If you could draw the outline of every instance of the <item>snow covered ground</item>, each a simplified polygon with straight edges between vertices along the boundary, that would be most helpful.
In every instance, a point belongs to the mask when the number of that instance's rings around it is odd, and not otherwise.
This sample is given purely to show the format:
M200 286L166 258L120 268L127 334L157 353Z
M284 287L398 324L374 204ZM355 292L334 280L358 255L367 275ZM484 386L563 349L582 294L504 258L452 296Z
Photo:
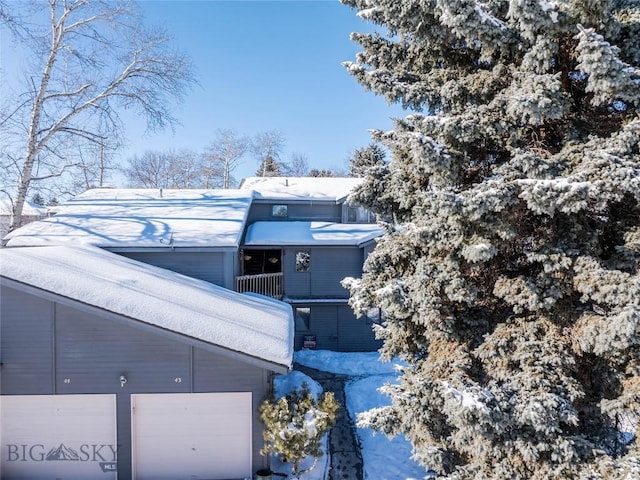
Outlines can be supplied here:
M379 362L377 352L363 353L342 353L338 352L305 350L294 353L294 362L320 370L346 375L352 377L345 388L347 408L352 418L361 412L388 404L389 398L377 390L384 384L394 382L396 378L394 363ZM411 448L409 443L404 437L388 438L380 434L374 434L371 430L358 428L357 433L361 442L365 480L408 480L423 479L427 475L425 470L411 459ZM315 381L297 370L290 374L281 376L276 379L276 395L281 396L306 381L312 392L319 393L323 390ZM300 480L325 480L329 469L328 456L324 455L320 460L315 469L302 476ZM271 469L276 472L290 472L290 467L273 458Z

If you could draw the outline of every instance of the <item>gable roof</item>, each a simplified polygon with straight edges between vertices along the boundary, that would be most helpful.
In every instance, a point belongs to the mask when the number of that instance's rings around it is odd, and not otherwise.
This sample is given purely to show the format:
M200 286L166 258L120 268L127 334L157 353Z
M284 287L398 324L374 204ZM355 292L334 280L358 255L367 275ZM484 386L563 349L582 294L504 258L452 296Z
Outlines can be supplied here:
M89 244L106 248L127 247L238 247L241 239L252 198L252 192L245 190L104 189L92 189L81 194L59 207L57 214L44 220L26 225L6 236L7 246L29 246L71 243L78 244Z
M291 307L281 301L237 293L209 283L146 264L94 247L49 246L43 247L0 248L0 277L131 319L145 326L151 326L161 331L168 331L187 338L279 366L279 371L286 371L292 365L293 345L293 320Z
M241 182L240 188L255 191L255 200L318 201L330 201L338 203L343 202L357 185L363 182L363 178L345 177L248 177Z
M360 246L382 235L383 231L377 224L349 224L326 222L291 221L287 222L255 222L248 227L244 245L249 246L327 246L331 245L348 246Z

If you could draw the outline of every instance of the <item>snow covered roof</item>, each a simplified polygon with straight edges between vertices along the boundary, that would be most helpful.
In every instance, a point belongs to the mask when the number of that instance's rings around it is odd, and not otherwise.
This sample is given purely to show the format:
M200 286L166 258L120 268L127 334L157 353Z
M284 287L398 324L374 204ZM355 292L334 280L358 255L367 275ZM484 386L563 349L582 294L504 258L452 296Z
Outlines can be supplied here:
M288 369L291 365L293 352L293 322L291 306L279 301L237 293L209 283L146 264L94 247L49 246L45 247L0 248L0 276L30 286L196 340L268 362Z
M292 221L288 222L255 222L248 227L244 244L250 246L282 246L286 245L307 246L317 245L322 246L334 245L347 246L359 246L383 234L383 230L377 224L349 224L326 222Z
M57 214L50 218L24 226L5 237L9 246L30 246L60 244L70 242L77 244L90 244L103 247L237 247L241 239L253 192L244 190L94 189L77 196L60 207Z
M363 182L363 178L345 177L248 177L241 182L240 189L254 190L256 199L273 200L302 201L306 200L343 202L356 186Z
M28 216L40 216L44 217L48 215L50 208L38 205L26 199L23 209L23 215ZM0 200L0 215L12 215L12 211L13 207L11 202L7 198Z

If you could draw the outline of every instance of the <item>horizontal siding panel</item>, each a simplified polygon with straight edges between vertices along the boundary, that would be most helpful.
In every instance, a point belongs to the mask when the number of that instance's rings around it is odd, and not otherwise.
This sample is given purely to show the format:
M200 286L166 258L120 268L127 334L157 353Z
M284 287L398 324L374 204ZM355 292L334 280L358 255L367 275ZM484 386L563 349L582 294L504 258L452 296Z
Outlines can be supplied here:
M342 216L342 205L325 203L297 204L289 204L285 201L280 202L274 201L269 204L256 203L254 202L250 208L247 225L257 221L320 221L334 222L341 222ZM272 209L272 205L287 205L287 218L275 218L271 215Z
M307 334L316 336L316 348L320 350L337 350L338 345L337 310L337 305L313 305L310 309L309 331Z
M349 291L341 286L341 281L346 277L351 277L360 278L362 271L363 251L357 247L339 247L334 248L311 248L311 296L315 298L349 298Z
M260 394L264 381L264 369L198 348L194 348L194 363L193 367L194 375L194 392L255 391Z
M136 329L120 323L105 320L65 306L59 306L56 324L57 350L56 356L57 368L57 377L56 382L59 393L106 393L115 391L130 392L188 392L190 388L190 346L182 344L159 335ZM119 378L122 373L128 378L125 386L121 388Z
M229 275L225 275L225 252L194 252L164 251L162 252L132 252L120 253L122 255L135 260L179 273L195 278L207 281L226 288L232 288L234 287L224 284L228 281ZM233 265L229 265L230 275L233 275Z
M337 307L338 324L339 350L345 352L372 351L378 350L382 346L382 342L376 339L371 321L364 316L358 318L348 305L341 305Z
M293 298L308 298L311 293L311 272L296 272L296 252L301 251L308 251L308 249L302 248L284 248L282 260L283 268L284 295ZM314 269L313 254L311 260L311 269Z
M53 303L8 287L3 286L0 307L0 359L2 367L0 390L2 394L53 394Z

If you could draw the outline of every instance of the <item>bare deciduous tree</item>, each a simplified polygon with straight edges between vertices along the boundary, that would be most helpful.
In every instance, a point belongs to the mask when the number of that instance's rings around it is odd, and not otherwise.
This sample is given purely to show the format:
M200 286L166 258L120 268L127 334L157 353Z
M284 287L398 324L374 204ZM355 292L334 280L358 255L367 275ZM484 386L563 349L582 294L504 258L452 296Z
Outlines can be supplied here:
M259 167L256 175L261 176L280 176L280 165L279 158L285 144L285 137L280 131L267 131L256 135L252 144L252 150L257 160Z
M251 145L250 140L246 137L240 136L232 130L224 129L217 129L214 140L202 155L203 162L203 176L206 180L206 188L220 186L225 189L229 189L235 181L232 174L239 164Z
M77 157L69 154L69 150L89 145L105 145L122 130L119 108L133 109L145 117L149 129L160 129L175 123L170 111L174 102L181 100L194 79L190 62L183 54L174 52L169 46L170 38L163 30L144 30L140 13L131 2L88 0L48 0L47 13L26 3L1 3L0 22L26 50L32 53L31 64L23 73L28 82L23 92L10 95L10 104L3 105L0 114L1 137L12 137L13 152L3 152L3 160L16 174L12 190L14 208L11 229L20 226L24 202L32 183L58 177L81 166ZM10 29L6 19L11 19Z
M145 188L197 188L204 187L202 177L202 168L198 155L190 150L181 150L179 151L146 151L140 156L134 156L128 160L129 165L125 172L130 186Z
M282 165L282 174L286 176L297 177L303 177L309 175L309 165L307 157L305 155L298 153L294 153L291 157L289 161Z

